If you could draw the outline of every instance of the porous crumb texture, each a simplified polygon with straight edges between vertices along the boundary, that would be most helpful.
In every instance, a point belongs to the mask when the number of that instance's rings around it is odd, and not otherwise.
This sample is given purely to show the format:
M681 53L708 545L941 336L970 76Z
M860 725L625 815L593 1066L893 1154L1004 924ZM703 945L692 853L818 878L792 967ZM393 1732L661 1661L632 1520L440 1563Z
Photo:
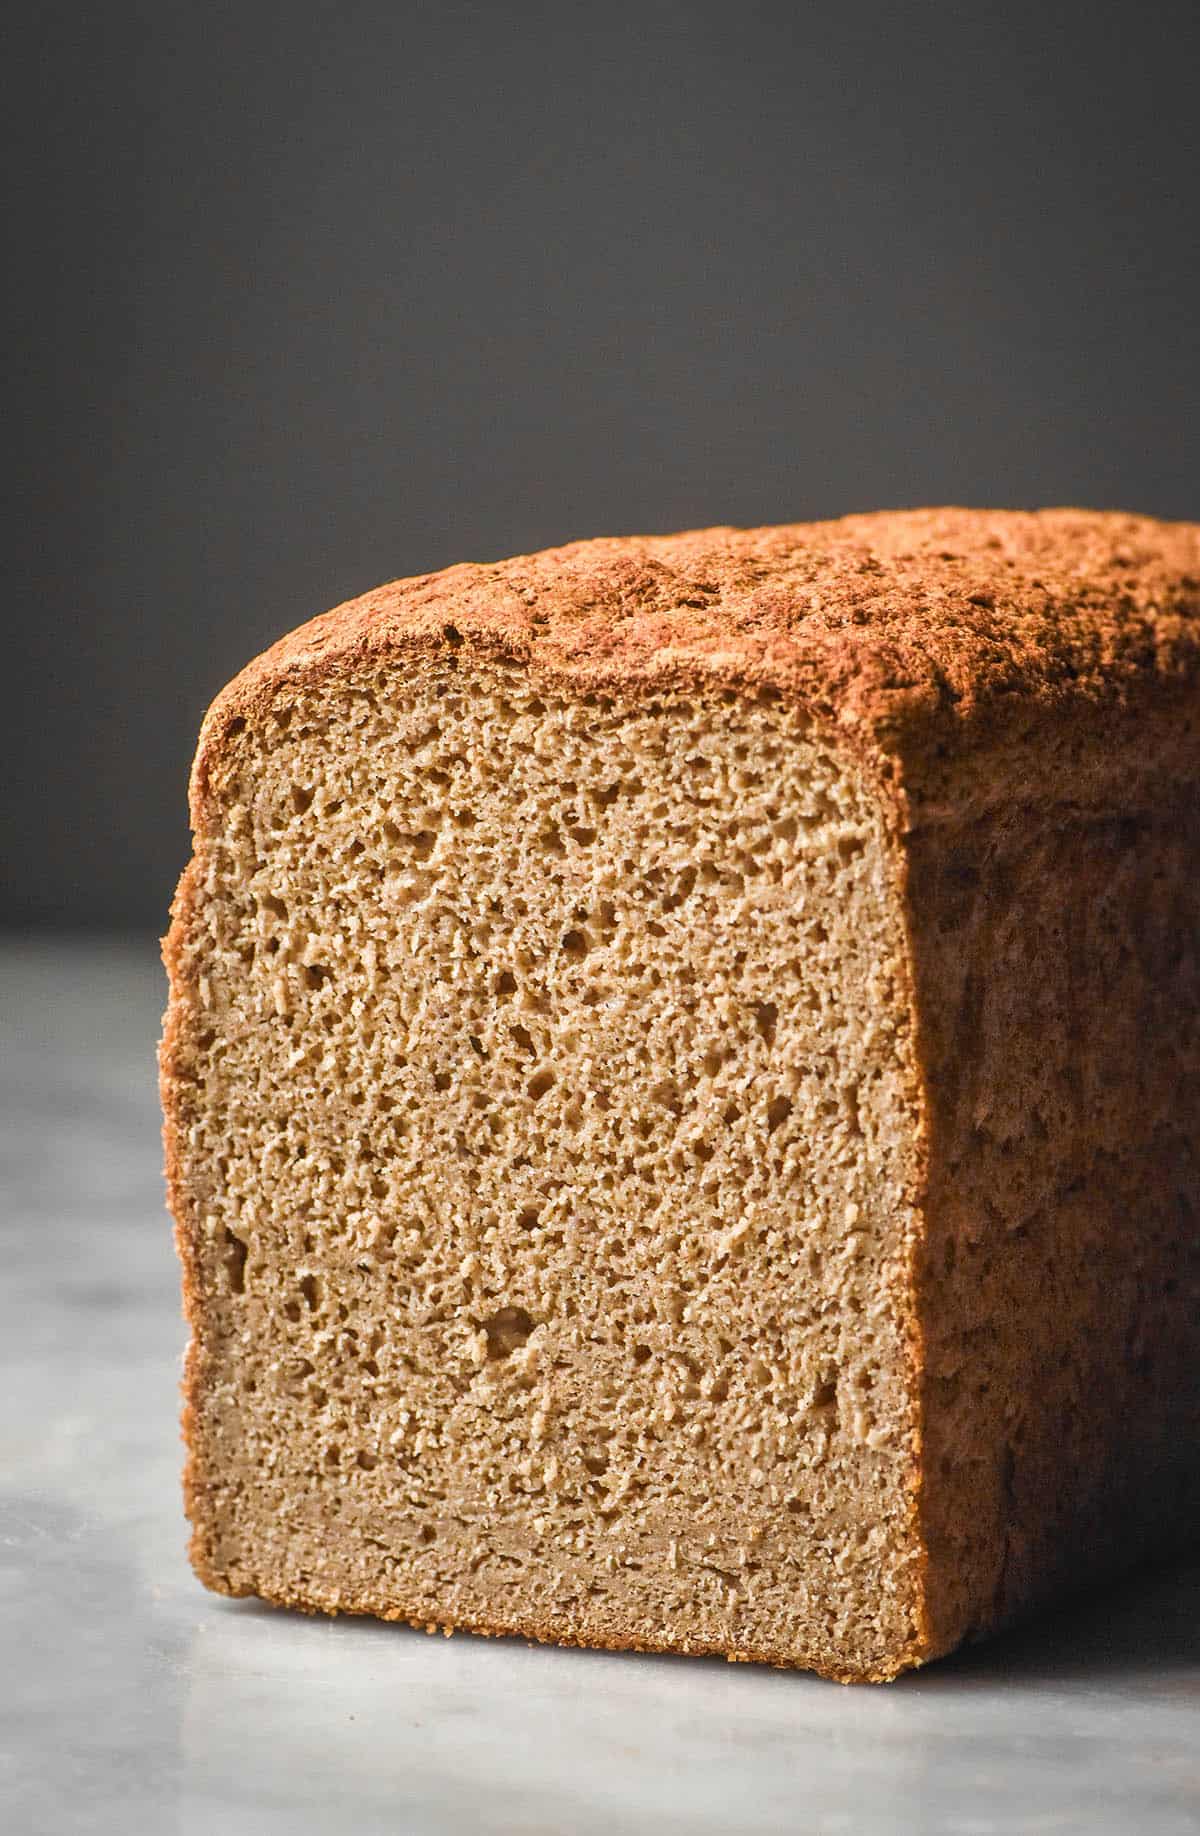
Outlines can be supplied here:
M303 627L249 667L209 712L193 777L194 848L165 948L172 988L162 1055L168 1179L192 1335L184 1389L193 1562L210 1586L300 1606L598 1645L726 1653L861 1679L892 1676L1072 1585L1196 1538L1200 1491L1200 529L1125 516L937 510L777 529L592 543L395 584Z
M915 1093L897 911L879 805L849 767L776 703L574 703L531 693L523 671L364 676L281 707L246 751L223 823L196 866L184 1184L194 1203L196 1560L219 1585L314 1604L607 1643L712 1650L864 1670L883 1666L914 1639L913 1412L906 1367Z

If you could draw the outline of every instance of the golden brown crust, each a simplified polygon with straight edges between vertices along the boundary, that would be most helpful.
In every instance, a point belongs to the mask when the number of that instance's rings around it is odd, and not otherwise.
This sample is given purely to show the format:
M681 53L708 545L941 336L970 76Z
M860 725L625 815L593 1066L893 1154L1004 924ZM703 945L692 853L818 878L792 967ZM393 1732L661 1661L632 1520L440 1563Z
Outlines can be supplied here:
M199 1519L196 1504L197 1401L199 1393L203 1312L198 1275L195 1225L182 1165L182 1136L187 1120L186 1092L188 1080L184 1032L187 1009L195 998L184 947L196 893L196 859L191 860L181 876L172 905L170 927L162 942L162 956L168 979L169 995L159 1050L159 1090L163 1116L164 1174L168 1209L174 1221L174 1242L181 1269L182 1311L190 1332L181 1380L181 1435L185 1450L183 1485L185 1511L195 1527ZM194 1527L190 1555L197 1572L201 1572L200 1534Z
M1194 1228L1200 1113L1194 1097L1200 1061L1200 964L1185 940L1200 935L1200 803L1195 782L1169 786L1148 806L1127 798L1106 812L1020 811L930 829L908 839L908 905L931 1170L922 1206L924 1239L915 1278L925 1339L917 1366L923 1391L922 1522L936 1648L1018 1616L1040 1600L1194 1543L1200 1521L1200 1241Z
M1088 511L991 512L946 508L854 516L832 522L583 542L489 565L462 565L386 585L307 623L252 662L217 699L205 728L193 783L194 818L201 827L205 787L228 729L286 684L413 648L473 646L505 652L579 692L665 687L763 689L796 697L816 715L883 756L935 759L947 748L1019 740L1041 713L1077 709L1092 718L1138 708L1148 687L1157 701L1200 682L1200 525Z

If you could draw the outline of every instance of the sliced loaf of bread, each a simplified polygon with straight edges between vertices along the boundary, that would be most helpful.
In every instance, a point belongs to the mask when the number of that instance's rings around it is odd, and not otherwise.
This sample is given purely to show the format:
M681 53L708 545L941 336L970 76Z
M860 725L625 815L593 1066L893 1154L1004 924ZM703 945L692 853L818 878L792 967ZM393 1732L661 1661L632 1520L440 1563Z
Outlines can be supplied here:
M1116 515L938 510L779 528L590 543L399 582L311 622L248 666L209 711L193 772L194 845L165 948L171 986L162 1055L168 1178L192 1336L185 1379L186 1490L195 1569L210 1587L296 1606L597 1646L727 1654L857 1679L888 1678L1058 1592L1196 1535L1200 1497L1200 528Z

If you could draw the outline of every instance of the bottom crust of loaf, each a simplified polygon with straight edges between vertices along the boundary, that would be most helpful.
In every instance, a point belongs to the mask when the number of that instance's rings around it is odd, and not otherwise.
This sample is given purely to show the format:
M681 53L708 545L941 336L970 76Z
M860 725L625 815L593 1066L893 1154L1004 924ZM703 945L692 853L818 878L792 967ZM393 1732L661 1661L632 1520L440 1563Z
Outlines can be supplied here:
M843 1685L889 1682L945 1653L934 1650L903 1649L867 1668L848 1666L838 1655L809 1649L788 1650L752 1643L740 1645L674 1635L665 1627L652 1634L639 1630L622 1635L577 1629L564 1621L513 1618L510 1622L460 1616L449 1621L416 1614L399 1602L339 1600L336 1604L262 1582L252 1585L235 1585L205 1566L193 1547L190 1558L197 1577L210 1591L234 1599L254 1599L274 1608L330 1617L369 1617L433 1636L450 1637L457 1633L490 1638L514 1638L562 1648L651 1655L722 1659L730 1663L758 1664L781 1670L802 1670Z

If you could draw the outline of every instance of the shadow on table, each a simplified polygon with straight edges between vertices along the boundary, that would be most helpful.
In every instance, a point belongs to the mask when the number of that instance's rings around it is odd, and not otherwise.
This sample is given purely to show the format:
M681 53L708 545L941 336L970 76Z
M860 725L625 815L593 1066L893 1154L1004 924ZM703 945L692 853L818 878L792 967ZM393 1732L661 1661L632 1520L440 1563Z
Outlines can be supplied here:
M932 1693L940 1688L989 1687L1003 1681L1046 1686L1073 1683L1116 1684L1152 1674L1165 1683L1185 1672L1193 1673L1192 1687L1200 1694L1200 1558L1194 1555L1177 1564L1138 1573L1059 1608L1042 1611L1008 1631L960 1650L923 1671L899 1680L903 1690Z

